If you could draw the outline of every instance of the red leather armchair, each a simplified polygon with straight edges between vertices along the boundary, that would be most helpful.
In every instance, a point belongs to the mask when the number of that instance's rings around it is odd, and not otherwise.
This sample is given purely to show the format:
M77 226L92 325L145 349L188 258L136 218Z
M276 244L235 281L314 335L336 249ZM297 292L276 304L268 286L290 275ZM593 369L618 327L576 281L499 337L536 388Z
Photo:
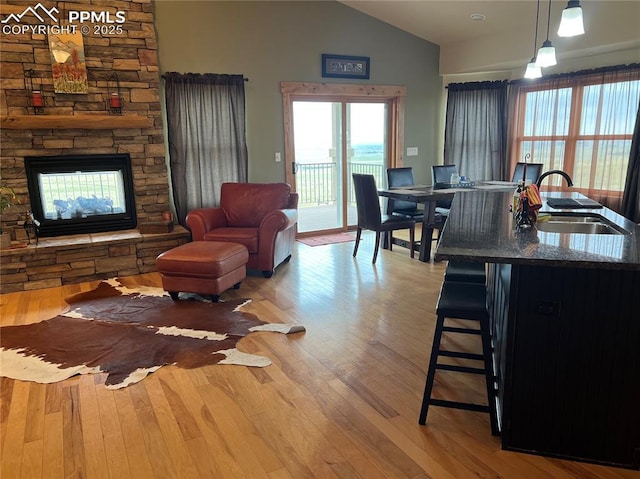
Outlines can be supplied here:
M298 194L290 192L290 186L285 183L260 184L256 183L223 183L221 189L220 207L214 208L203 208L190 211L186 218L187 226L191 232L193 241L220 241L240 243L247 247L249 255L247 268L261 271L266 279L272 276L276 267L291 258L298 215L297 210Z

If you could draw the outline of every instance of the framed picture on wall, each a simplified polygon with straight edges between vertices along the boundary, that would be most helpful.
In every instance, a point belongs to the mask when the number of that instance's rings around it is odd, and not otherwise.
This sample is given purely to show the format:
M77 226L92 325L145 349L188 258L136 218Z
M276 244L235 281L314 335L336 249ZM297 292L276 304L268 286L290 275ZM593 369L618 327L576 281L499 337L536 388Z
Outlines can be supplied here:
M88 94L88 86L87 73L82 35L80 31L71 33L60 33L48 36L48 41L50 49L54 89L55 93Z
M322 77L335 78L345 78L370 79L370 58L361 56L350 56L330 54L322 54Z

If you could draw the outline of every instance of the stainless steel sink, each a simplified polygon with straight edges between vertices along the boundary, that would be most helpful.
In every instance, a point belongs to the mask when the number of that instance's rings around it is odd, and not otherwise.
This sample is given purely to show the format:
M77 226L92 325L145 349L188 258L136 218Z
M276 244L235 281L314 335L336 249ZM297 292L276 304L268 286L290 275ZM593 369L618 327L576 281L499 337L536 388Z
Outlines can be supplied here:
M536 223L536 226L539 231L557 233L590 234L610 234L619 235L630 234L629 232L613 223L602 216L595 214L579 214L569 215L565 213L557 214L552 213L550 218Z
M552 214L550 219L548 221L552 222L575 223L602 223L605 219L597 215L592 214L578 215L569 215L562 213L564 214Z

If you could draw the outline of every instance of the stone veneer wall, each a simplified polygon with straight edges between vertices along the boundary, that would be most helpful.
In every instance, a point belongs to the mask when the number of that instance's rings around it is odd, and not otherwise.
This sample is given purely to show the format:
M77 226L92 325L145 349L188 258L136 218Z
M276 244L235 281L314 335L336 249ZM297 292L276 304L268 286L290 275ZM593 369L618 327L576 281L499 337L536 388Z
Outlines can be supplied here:
M0 168L3 186L14 188L19 203L5 211L1 220L2 228L15 227L30 208L23 157L84 154L130 153L132 162L138 223L160 221L162 212L170 209L169 189L159 93L159 72L152 0L76 0L72 2L41 2L46 8L57 7L62 19L68 10L97 11L126 12L126 21L122 26L122 33L111 35L83 35L89 90L87 94L54 94L48 36L37 34L1 34L0 101L0 116L33 114L29 105L30 95L25 77L25 70L36 71L46 103L44 115L70 115L85 114L108 115L106 104L109 88L109 79L114 72L118 74L123 101L123 115L137 115L149 118L151 127L146 128L86 129L3 129L0 133ZM12 274L23 274L26 270L25 261L12 262L17 256L2 253L2 283ZM21 14L27 6L35 6L36 1L8 1L1 6L2 20L12 13ZM38 23L34 15L26 14L20 23ZM56 260L42 258L37 261L40 266L54 265ZM64 283L61 274L57 281L46 281L40 288ZM124 270L133 274L136 270L129 262ZM112 241L111 248L115 258L119 254ZM176 245L184 241L184 235L174 241ZM84 274L79 280L89 279L92 274ZM150 267L138 265L140 273ZM19 290L21 286L15 285L11 290ZM104 276L96 273L96 278Z

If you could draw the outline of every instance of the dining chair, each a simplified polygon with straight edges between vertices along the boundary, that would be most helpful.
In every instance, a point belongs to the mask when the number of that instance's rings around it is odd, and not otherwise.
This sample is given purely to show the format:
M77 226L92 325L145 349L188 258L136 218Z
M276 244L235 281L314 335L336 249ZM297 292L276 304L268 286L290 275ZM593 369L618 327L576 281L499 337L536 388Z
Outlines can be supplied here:
M537 182L542 172L544 164L540 163L529 163L517 162L512 178L511 182L517 182L523 179L524 171L524 165L527 165L525 181L525 184L533 184Z
M406 186L411 186L415 184L412 167L399 167L395 168L387 168L387 172L388 188L394 188ZM399 200L395 200L388 203L393 207L388 209L387 213L407 216L421 220L423 215L423 210L418 207L417 203Z
M352 173L356 200L357 214L357 230L353 256L356 257L363 229L374 231L376 235L374 252L372 263L376 263L382 232L390 232L395 230L408 229L410 237L409 246L411 259L414 257L415 229L415 220L405 216L381 214L380 203L374 175ZM392 243L389 241L389 250L392 250Z
M439 183L450 183L451 175L458 172L456 165L452 164L453 165L432 165L432 178L434 187Z
M399 200L389 201L389 207L387 209L387 214L391 214L405 216L412 218L419 222L424 221L424 209L419 207L416 203ZM388 186L391 188L415 185L412 167L398 167L396 168L387 168L387 174ZM444 225L444 221L443 216L436 212L432 227L438 230L438 236L433 241L439 239L441 230ZM389 233L389 241L394 242L392 233ZM417 241L415 247L419 248L420 242Z
M458 173L457 166L455 165L432 165L432 181L435 188L438 183L450 183L452 173ZM444 199L442 200L437 200L436 205L435 212L441 216L442 228L449 215L452 199ZM440 227L439 233L440 235L441 228Z
M396 215L411 218L418 222L423 221L423 216L424 210L418 207L418 203L400 200L388 200L387 207L387 214L392 215ZM394 168L386 168L388 188L394 188L410 186L415 184L412 167L398 167ZM404 247L408 246L405 241L398 239L394 239L392 232L386 233L383 243L386 247L389 243L397 244ZM413 246L417 249L419 248L419 241Z

